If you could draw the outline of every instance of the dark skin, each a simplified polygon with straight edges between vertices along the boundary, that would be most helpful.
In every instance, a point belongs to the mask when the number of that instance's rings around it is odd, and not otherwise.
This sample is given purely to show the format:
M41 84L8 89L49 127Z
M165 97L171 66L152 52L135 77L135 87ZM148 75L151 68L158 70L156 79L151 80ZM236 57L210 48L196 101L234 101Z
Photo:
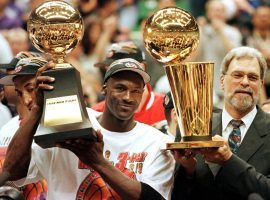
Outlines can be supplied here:
M124 71L117 73L117 76L110 77L103 87L103 93L105 96L106 105L103 113L99 121L102 126L106 129L116 132L126 132L131 130L136 124L133 118L134 113L138 107L140 103L144 89L144 84L142 78L137 74L133 72ZM125 77L129 77L128 79Z
M144 86L144 82L140 76L133 72L121 72L108 79L108 80L103 89L103 91L106 96L106 105L105 110L99 120L103 127L111 131L125 132L130 130L136 125L133 119L133 115L139 104L142 94ZM62 143L57 144L58 147L67 149L71 151L85 164L91 167L98 172L105 181L124 199L139 199L141 192L141 186L140 182L131 179L125 175L111 164L103 155L103 139L100 131L96 131L98 141L94 142L83 139L68 140ZM25 177L31 160L31 148L33 137L40 119L42 109L42 104L39 91L37 94L37 101L31 110L31 113L26 122L27 126L22 126L17 132L10 143L3 169L12 175L10 180L16 180ZM39 70L36 77L37 87L38 90L51 90L54 88L48 84L54 81L51 77L41 76L42 71L52 68L55 64L49 63ZM119 111L115 112L116 107Z

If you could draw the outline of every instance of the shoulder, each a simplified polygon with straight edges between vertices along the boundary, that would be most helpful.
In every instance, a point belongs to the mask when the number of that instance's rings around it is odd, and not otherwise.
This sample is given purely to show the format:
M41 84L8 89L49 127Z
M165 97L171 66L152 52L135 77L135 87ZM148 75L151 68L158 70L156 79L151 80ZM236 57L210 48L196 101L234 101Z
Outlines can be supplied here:
M9 134L14 131L14 134L19 127L19 117L18 115L14 117L9 120L0 130L1 136L4 134L5 135Z
M146 139L146 137L149 142L162 142L160 143L172 142L170 137L167 135L163 133L157 129L149 125L143 123L137 122L138 123L138 127L137 128L141 131L138 131L138 134L141 134L142 138Z
M89 117L91 118L92 117L98 117L103 113L101 112L100 112L91 108L89 108L87 107L86 109Z

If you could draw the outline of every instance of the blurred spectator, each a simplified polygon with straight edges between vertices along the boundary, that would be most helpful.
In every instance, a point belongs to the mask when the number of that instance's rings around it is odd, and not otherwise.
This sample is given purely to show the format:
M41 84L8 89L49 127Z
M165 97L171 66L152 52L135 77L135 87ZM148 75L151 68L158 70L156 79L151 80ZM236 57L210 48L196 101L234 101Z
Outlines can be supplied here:
M175 7L176 5L176 4L175 0L159 0L158 7L160 9L162 9L168 7Z
M88 107L90 107L93 105L97 102L97 97L101 90L101 76L99 71L98 68L94 68L91 63L90 58L88 63L86 60L86 57L84 56L82 52L82 47L80 43L74 50L67 54L66 58L67 62L71 64L80 72L81 80L82 87L85 98L85 102ZM86 70L86 68L81 67L85 64L89 64L88 69L95 69L95 71Z
M27 32L24 29L20 28L16 28L14 29L10 29L6 34L7 41L8 41L12 51L13 55L15 55L22 51L28 51L30 47L30 43L29 41Z
M145 18L141 23L140 27L140 31L141 31L140 37L136 43L137 43L139 47L145 54L145 58L148 68L147 66L147 70L148 74L151 76L150 85L154 87L158 79L165 74L165 71L163 67L163 64L159 62L151 56L149 52L147 51L143 42L143 30L145 26L146 20ZM166 93L165 91L164 95ZM159 92L158 90L157 92Z
M114 15L108 17L102 21L98 18L94 16L86 21L86 25L85 32L83 37L82 42L83 51L86 56L83 62L82 67L86 69L88 72L93 73L99 78L104 77L99 74L99 69L93 67L94 63L98 62L104 59L105 57L106 51L107 49L110 45L114 35L115 35L117 24L117 17Z
M2 104L2 101L4 97L4 88L1 84L0 86L0 130L1 128L1 127L7 123L12 117L10 112L8 108L7 106L6 108L6 106Z
M165 117L166 119L155 124L154 127L158 129L169 136L173 142L174 141L175 141L176 134L176 130L178 126L177 121L177 117L176 112L174 108L173 100L171 94L171 92L169 92L165 95L163 103Z
M154 91L159 92L165 94L170 91L170 85L169 87L168 77L165 75L164 75L160 77L157 81L155 85Z
M257 49L263 54L266 59L268 67L265 78L266 93L269 98L270 96L270 10L269 6L259 6L255 11L253 15L252 20L253 30L251 35L247 40L247 45Z
M78 9L80 12L82 16L82 17L86 17L92 14L94 11L96 9L98 0L77 0L77 5Z
M0 47L1 51L0 56L0 63L6 63L10 62L13 57L12 52L10 46L7 41L2 35L0 32Z
M22 17L23 21L23 26L22 26L26 31L26 27L27 21L30 15L31 11L32 11L43 2L46 0L28 0L27 6L26 7L26 11L25 9Z
M207 21L202 18L198 21L200 28L201 32L200 45L197 54L197 61L211 61L215 63L214 82L214 91L219 95L221 95L221 91L219 85L220 69L220 65L223 58L226 54L229 51L233 48L241 45L241 41L242 39L241 34L235 27L229 26L226 22L226 12L224 4L218 0L211 0L206 3L206 7Z
M266 101L262 103L261 107L264 112L270 113L270 99L266 100Z
M8 0L0 0L0 29L9 29L19 27L22 25L22 22L20 14L16 8L15 10L13 5L13 7L10 7L8 6L10 1Z
M120 32L131 32L136 25L138 20L138 0L119 0L119 26Z
M98 0L97 9L97 14L99 18L99 19L103 20L112 15L115 15L118 8L118 4L117 0Z

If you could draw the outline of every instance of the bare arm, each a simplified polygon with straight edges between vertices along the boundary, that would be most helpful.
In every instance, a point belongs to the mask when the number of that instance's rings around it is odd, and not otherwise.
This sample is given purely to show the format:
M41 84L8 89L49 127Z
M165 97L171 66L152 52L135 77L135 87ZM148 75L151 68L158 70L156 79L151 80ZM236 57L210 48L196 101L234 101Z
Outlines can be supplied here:
M120 194L123 199L139 199L141 191L141 186L140 182L134 180L125 175L119 170L112 165L108 161L103 158L104 162L103 164L99 164L94 167L95 169L110 186L119 194Z
M54 63L48 63L38 70L36 77L36 100L35 104L31 110L28 117L26 119L24 125L19 128L12 139L8 147L5 160L3 166L3 172L10 174L9 180L17 180L22 178L26 176L27 174L31 158L31 148L33 140L33 137L36 131L41 115L42 111L43 99L41 92L42 90L46 90L53 89L52 86L45 84L48 82L52 82L55 80L46 76L40 76L44 70L54 67Z
M29 116L26 121L25 125L20 127L12 139L8 147L6 156L3 167L3 172L8 172L10 175L9 180L17 180L22 178L26 176L30 162L31 158L31 147L33 139L33 134L34 136L39 120L39 114L40 110L38 106L34 106L31 111Z
M141 183L135 180L133 180L124 174L105 159L103 155L103 141L101 133L97 131L98 142L94 142L82 139L73 140L69 140L65 142L58 145L59 147L68 149L74 153L83 163L91 167L98 172L105 181L124 199L132 199L132 200L140 198L141 190Z

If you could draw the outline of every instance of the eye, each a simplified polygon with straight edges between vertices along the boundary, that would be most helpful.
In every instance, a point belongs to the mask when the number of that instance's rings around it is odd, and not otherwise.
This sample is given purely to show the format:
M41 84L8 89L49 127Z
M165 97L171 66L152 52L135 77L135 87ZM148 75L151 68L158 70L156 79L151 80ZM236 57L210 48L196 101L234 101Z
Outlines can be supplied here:
M142 92L142 90L138 89L136 89L132 91L134 92L132 93L141 94Z
M34 91L34 87L27 87L27 90L29 93Z
M243 74L238 73L235 73L231 74L232 77L236 79L241 79L243 76Z
M116 89L118 92L121 92L125 90L125 88L121 86L117 86Z
M16 91L16 95L19 97L23 96L22 95L22 93L18 91Z
M257 75L248 75L248 79L251 81L255 82L260 79L259 78Z

